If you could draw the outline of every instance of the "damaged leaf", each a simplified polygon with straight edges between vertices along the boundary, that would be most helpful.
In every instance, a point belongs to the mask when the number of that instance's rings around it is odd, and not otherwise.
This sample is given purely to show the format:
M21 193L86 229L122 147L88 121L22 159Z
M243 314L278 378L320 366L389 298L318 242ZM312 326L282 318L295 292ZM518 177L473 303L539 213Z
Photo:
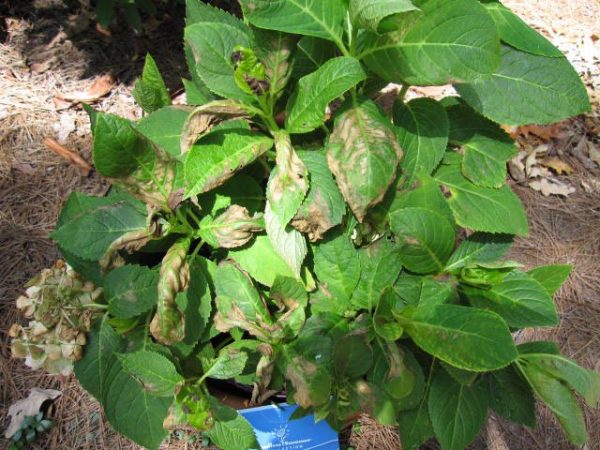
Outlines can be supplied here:
M252 162L272 147L273 141L269 137L247 130L235 129L216 132L203 142L193 146L187 156L184 167L186 187L185 198L190 198L218 187L234 175L238 171Z
M336 119L327 150L328 165L335 176L341 193L359 222L363 221L368 209L382 200L386 191L395 179L397 166L403 154L402 150L396 140L396 136L388 121L382 114L375 103L369 100L359 100L353 97L352 101L348 106Z
M207 243L213 247L233 248L242 246L251 240L255 233L259 232L264 228L262 216L255 214L252 218L247 209L238 205L232 205L214 219L210 216L206 216L200 224L200 235Z
M308 193L291 222L292 226L301 232L307 234L309 239L314 242L323 238L324 233L335 226L340 224L345 213L345 206L343 198L328 167L325 151L320 150L316 151L298 151L298 155L305 165L309 173L311 184Z
M162 260L158 284L158 298L157 309L150 325L150 331L156 340L166 345L170 345L185 338L185 319L176 302L176 298L179 293L185 290L189 281L190 270L187 260L187 254L191 241L190 237L181 239L171 246Z
M285 132L278 132L275 134L276 162L276 167L271 173L267 187L267 198L270 203L272 212L275 214L283 226L286 226L294 216L304 199L309 188L308 170L292 146L290 136Z

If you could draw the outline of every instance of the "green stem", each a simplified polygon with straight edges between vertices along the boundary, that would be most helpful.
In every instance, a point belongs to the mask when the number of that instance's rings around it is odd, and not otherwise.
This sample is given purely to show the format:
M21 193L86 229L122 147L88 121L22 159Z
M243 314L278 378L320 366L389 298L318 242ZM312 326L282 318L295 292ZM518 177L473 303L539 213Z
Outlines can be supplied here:
M83 305L84 308L94 308L101 309L105 310L108 309L109 305L105 304L91 303L89 304Z
M200 226L201 220L198 216L197 216L193 210L193 208L189 208L188 212L199 229Z
M271 172L271 168L265 160L264 156L262 156L258 158L258 162L262 165L265 170L267 174Z
M202 238L197 245L192 253L190 261L194 261L198 253L201 248L205 243L205 242Z
M406 94L410 87L410 85L406 83L404 84L403 84L401 89L398 95L398 100L401 102L403 102Z

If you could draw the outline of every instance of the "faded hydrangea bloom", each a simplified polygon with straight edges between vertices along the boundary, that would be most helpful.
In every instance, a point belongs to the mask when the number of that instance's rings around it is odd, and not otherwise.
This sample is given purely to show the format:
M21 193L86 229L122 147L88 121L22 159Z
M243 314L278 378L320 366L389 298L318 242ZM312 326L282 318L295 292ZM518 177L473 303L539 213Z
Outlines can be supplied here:
M25 364L34 369L42 368L51 374L60 373L68 376L72 371L74 362L81 358L86 340L86 332L90 329L92 321L97 313L97 309L88 307L96 302L102 294L102 289L96 287L90 282L84 280L69 266L60 259L51 268L45 269L27 283L25 293L16 300L17 307L29 322L26 327L15 323L8 332L12 338L11 348L13 357L25 359Z

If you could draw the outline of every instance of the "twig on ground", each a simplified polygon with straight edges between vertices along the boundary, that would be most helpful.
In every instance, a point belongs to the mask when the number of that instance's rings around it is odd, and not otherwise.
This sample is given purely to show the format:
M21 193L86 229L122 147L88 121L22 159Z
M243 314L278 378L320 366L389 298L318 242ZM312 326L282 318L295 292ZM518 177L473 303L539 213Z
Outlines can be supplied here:
M51 138L45 138L42 143L49 149L55 153L81 168L85 176L88 176L91 170L92 166L74 151L63 146Z

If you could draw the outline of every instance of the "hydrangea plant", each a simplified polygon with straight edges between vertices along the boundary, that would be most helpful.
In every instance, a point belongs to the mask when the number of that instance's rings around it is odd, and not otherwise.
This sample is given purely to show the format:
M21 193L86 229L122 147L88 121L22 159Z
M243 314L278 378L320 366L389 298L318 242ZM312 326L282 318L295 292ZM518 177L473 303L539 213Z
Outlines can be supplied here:
M173 105L154 61L149 57L133 94L147 115L138 122L90 110L95 169L115 185L103 199L75 193L67 200L52 237L73 269L103 289L104 315L93 324L83 358L74 365L78 381L101 403L113 428L145 447L155 449L173 428L201 429L218 446L227 450L258 448L250 423L211 393L211 380L231 380L252 387L251 403L260 405L282 390L299 407L294 418L311 413L340 430L362 411L384 424L398 426L404 449L416 448L434 436L444 449L463 449L477 436L490 410L511 421L534 427L536 399L551 408L572 443L582 445L588 437L576 394L595 407L600 395L600 375L562 356L551 342L515 343L514 332L527 327L556 327L559 319L552 297L571 271L569 266L555 265L526 270L518 263L504 258L515 236L527 236L528 224L522 204L506 183L506 162L516 154L515 145L500 125L545 124L588 111L587 92L567 60L555 47L496 0L241 0L243 20L195 0L188 0L184 47L192 79L184 81L188 106ZM430 98L403 99L408 87L452 84L459 95L438 101ZM391 109L385 112L374 99L389 82L403 85Z

